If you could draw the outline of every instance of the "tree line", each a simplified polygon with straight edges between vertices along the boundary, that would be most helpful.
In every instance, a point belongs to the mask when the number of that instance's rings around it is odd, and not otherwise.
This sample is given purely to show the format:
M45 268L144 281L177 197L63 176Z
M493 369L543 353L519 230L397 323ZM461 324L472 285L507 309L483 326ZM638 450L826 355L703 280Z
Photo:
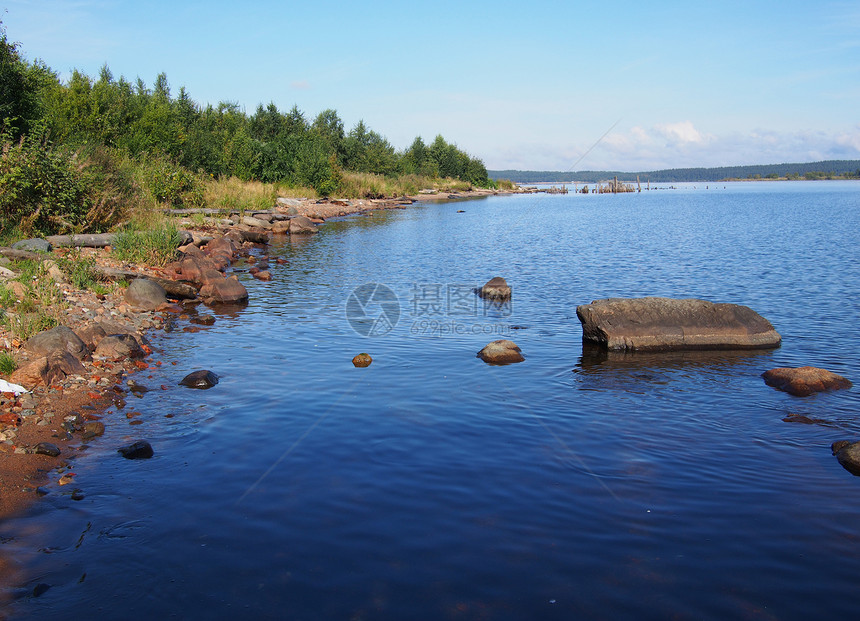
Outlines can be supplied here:
M347 131L335 109L326 109L311 119L295 106L285 112L274 104L260 105L249 115L238 104L224 100L216 105L199 105L183 87L174 95L164 72L149 86L139 78L133 82L114 76L106 65L95 78L75 70L65 83L43 61L29 62L21 56L17 44L9 42L0 21L0 139L3 153L0 162L0 209L23 216L42 207L43 213L58 211L47 203L82 201L86 186L96 182L122 193L122 175L135 175L134 164L144 167L152 194L169 202L194 201L195 195L182 190L202 177L239 179L313 188L321 196L337 195L344 173L457 179L479 187L493 186L483 162L438 135L429 145L419 136L404 150L396 150L385 137L361 121ZM39 178L25 179L28 170ZM107 200L102 195L90 201Z
M580 171L576 172L542 171L494 170L488 173L492 179L509 179L517 183L568 183L577 182L594 183L601 182L617 177L619 181L636 182L637 176L642 183L701 182L714 182L732 179L773 179L782 178L793 179L860 178L860 160L828 160L808 163L794 163L706 168L688 168L635 172L607 171Z

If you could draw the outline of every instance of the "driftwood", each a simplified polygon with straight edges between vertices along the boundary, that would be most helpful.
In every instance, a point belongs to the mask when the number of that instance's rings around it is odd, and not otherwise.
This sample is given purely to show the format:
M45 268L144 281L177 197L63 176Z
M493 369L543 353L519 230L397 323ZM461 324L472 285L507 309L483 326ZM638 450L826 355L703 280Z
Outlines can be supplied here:
M0 250L0 255L4 256L10 259L17 260L33 260L40 261L53 258L53 256L49 254L14 249L6 247L2 247Z
M101 268L101 272L105 277L115 281L118 280L133 280L138 278L142 278L150 280L160 285L165 291L168 297L180 299L193 299L197 297L197 290L192 286L188 284L172 280L126 270L111 268Z
M109 234L88 234L66 235L59 235L49 236L45 238L53 247L83 247L102 248L112 245L115 238L115 234L107 233Z

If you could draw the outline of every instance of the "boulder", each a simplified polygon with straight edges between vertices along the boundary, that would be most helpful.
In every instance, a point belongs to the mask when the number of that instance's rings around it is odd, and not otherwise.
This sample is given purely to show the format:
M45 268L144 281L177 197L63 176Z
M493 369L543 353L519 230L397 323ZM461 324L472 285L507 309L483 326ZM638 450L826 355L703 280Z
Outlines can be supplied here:
M56 457L61 454L61 450L55 444L48 442L40 442L34 447L33 451L35 454L39 454L46 455L52 457Z
M507 283L503 277L495 277L490 280L482 287L477 291L480 296L486 299L507 300L511 298L511 288Z
M47 369L44 377L45 383L49 385L55 382L61 381L70 375L78 375L82 376L86 374L86 369L77 358L67 351L55 351L47 356Z
M524 360L521 350L515 343L509 340L503 339L491 342L478 352L477 356L485 362L492 364L505 364L521 362Z
M806 366L797 368L777 368L764 372L762 376L767 385L795 396L808 396L814 393L824 391L850 388L852 384L848 379L824 369Z
M318 227L306 216L299 215L289 219L290 226L289 231L291 235L297 234L300 235L318 233Z
M42 356L15 370L9 378L12 383L18 384L30 389L44 383L48 370L48 360L46 356Z
M210 370L198 370L187 375L179 382L180 384L190 388L201 389L207 389L212 387L218 383L218 376Z
M125 301L132 307L145 310L154 310L167 301L165 289L158 284L150 280L142 278L139 278L132 281L126 290L124 296Z
M287 221L278 221L273 223L271 231L275 234L288 234L290 229L290 223L287 219Z
M74 331L65 326L60 326L44 331L33 336L25 343L24 347L30 352L39 356L46 356L58 350L67 351L80 360L86 357L89 353L87 347Z
M693 299L678 299L651 297L629 299L617 298L603 299L577 307L577 316L582 324L583 340L609 350L653 351L775 348L780 345L781 338L768 321L746 306Z
M847 470L856 476L860 476L860 442L852 442L844 440L835 442L831 446L832 454L836 457L839 463Z
M206 304L220 303L228 303L245 301L248 297L247 290L238 279L235 275L228 278L222 278L217 281L213 281L206 284L202 287L199 294Z
M52 251L52 246L46 239L28 239L24 240L21 240L12 244L11 248L18 250L21 250L33 252L42 252L46 253Z
M259 270L252 275L257 279L263 281L272 281L272 276L269 270Z
M104 328L98 323L91 323L77 329L77 333L78 335L86 345L90 351L94 351L100 342L107 334Z
M232 240L226 237L222 237L213 239L207 243L204 252L207 256L220 255L225 255L231 258L235 255L237 249Z
M114 334L103 337L94 352L94 355L112 360L129 359L137 359L145 357L146 354L134 336L130 334Z

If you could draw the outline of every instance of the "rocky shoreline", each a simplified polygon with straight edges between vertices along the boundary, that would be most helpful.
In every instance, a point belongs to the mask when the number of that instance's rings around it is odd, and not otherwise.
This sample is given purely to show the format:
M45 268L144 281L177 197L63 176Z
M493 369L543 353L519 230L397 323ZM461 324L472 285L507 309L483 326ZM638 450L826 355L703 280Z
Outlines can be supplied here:
M62 485L73 482L73 462L103 430L105 425L131 417L132 412L122 414L126 400L137 387L132 376L154 366L161 366L146 337L151 330L171 329L179 318L190 320L184 330L192 332L214 323L214 316L197 310L200 303L216 306L246 300L247 291L230 272L230 264L242 257L249 257L251 248L263 248L274 235L312 235L325 219L405 207L416 202L481 198L498 192L474 191L458 194L430 194L382 200L338 200L280 199L272 210L231 217L227 214L191 214L174 211L187 242L179 251L179 260L166 268L124 264L111 257L109 242L87 244L73 238L64 240L65 245L78 246L81 258L93 259L106 278L156 283L156 297L153 303L136 297L137 285L102 295L74 287L57 271L52 272L67 309L63 323L83 344L83 349L73 354L55 343L55 351L40 350L31 341L21 342L0 327L0 348L13 352L19 369L1 379L27 389L24 394L0 393L0 520L21 513L47 491L43 486L55 480ZM56 247L46 254L0 249L0 256L29 257L49 261L69 252L67 247ZM264 260L248 269L260 281L271 278ZM70 485L72 499L83 498L86 490ZM165 297L158 301L158 288ZM117 413L106 414L113 407Z

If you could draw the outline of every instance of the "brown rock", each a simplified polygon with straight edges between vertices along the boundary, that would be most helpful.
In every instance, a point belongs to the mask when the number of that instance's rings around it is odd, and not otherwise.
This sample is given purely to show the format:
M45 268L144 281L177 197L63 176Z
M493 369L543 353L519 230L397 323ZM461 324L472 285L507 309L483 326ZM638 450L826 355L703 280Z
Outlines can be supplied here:
M494 277L485 284L478 292L480 296L486 299L506 300L511 298L511 288L507 283L503 277Z
M204 253L208 256L219 254L225 255L231 258L235 255L237 249L232 240L225 237L215 238L208 242L204 249Z
M796 368L778 368L769 370L762 374L766 384L795 396L808 396L814 393L824 391L850 388L852 384L848 379L823 369L807 366Z
M11 374L9 381L29 389L40 384L44 383L48 370L48 361L46 356L42 356L21 367Z
M779 346L781 338L768 321L747 307L733 304L718 304L698 299L676 299L652 297L632 299L615 298L599 300L577 307L577 315L582 324L584 341L593 343L609 350L662 351L677 350L752 349L774 348Z
M267 270L259 270L253 274L254 277L262 281L271 281L272 277L271 273Z
M299 215L292 218L289 220L290 226L289 231L291 235L298 234L300 235L305 234L312 234L318 232L317 226L308 217Z
M200 297L208 304L215 303L221 303L240 302L248 299L248 295L247 290L235 276L227 278L223 278L218 281L209 283L203 286L199 293Z
M860 476L860 442L843 441L834 442L831 446L832 452L836 457L839 463L847 470L856 476Z
M271 229L273 234L285 234L289 233L290 227L289 221L278 221L273 224Z
M494 341L485 346L476 356L480 358L485 362L492 364L505 364L521 362L525 359L519 347L510 340L503 339Z
M96 349L94 355L112 360L116 360L132 358L144 358L146 354L132 334L112 334L103 338Z
M372 359L370 355L366 353L360 353L353 358L352 362L355 367L367 367L372 363Z
M51 353L47 358L47 370L44 378L46 384L50 384L64 380L68 375L86 375L86 369L76 357L66 351L59 351Z
M46 356L58 350L63 350L67 351L79 359L85 358L89 353L86 345L73 330L65 326L60 326L44 331L33 336L24 344L26 350L39 356Z
M155 310L162 304L167 303L166 293L165 289L155 282L151 280L143 278L139 278L132 281L126 290L124 296L125 301L132 307L145 310Z
M78 336L84 341L90 351L94 351L98 344L107 334L102 326L98 323L92 323L79 328L77 331Z

